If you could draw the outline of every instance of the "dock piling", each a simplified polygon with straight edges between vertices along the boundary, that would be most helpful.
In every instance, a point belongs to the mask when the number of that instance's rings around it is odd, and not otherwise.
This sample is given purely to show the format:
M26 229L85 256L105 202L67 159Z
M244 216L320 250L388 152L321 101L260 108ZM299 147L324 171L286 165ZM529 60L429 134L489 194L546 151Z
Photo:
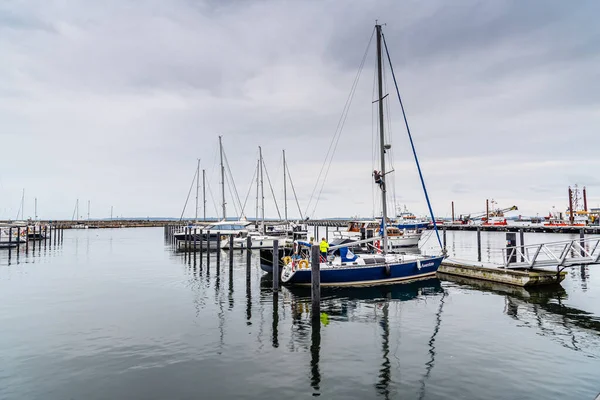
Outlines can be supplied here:
M216 250L217 252L216 257L217 267L217 271L219 271L220 265L220 243L221 237L220 232L217 232L216 241Z
M446 231L447 233L447 228L445 226L442 228L443 236L443 249L445 252L447 245L446 247L447 241L447 236Z
M250 276L251 256L251 237L247 235L246 242L246 275L247 281L250 281Z
M318 245L313 245L311 248L311 303L312 301L311 314L313 323L320 323L320 251Z
M17 229L17 251L19 250L21 241L21 229L19 226Z
M507 249L506 255L507 259L506 260L507 263L513 263L517 262L517 253L516 249L517 245L516 233L507 232L506 235L506 251Z
M524 258L525 252L524 231L524 230L525 229L521 228L519 230L519 235L521 251L521 260L519 261L524 262L525 260L525 256Z
M200 261L200 265L201 267L203 263L202 259L204 250L204 240L203 231L204 230L200 229L200 235L199 233L200 243L200 247L199 252L200 250L200 257L199 255Z
M585 233L584 228L581 228L579 232L581 250L580 250L582 258L583 257L585 257L585 254L584 231Z
M272 288L275 293L279 290L280 277L279 270L279 257L278 240L274 240L273 243L273 277Z
M210 267L210 246L211 238L210 231L207 231L207 236L206 234L207 241L206 239L207 245L207 253L206 257L207 261L207 271Z
M477 227L477 247L478 257L478 261L481 262L481 228L479 227Z
M9 251L12 246L12 229L14 228L10 227L9 230Z
M230 274L232 273L233 269L233 263L234 243L234 239L233 235L229 235L229 270Z

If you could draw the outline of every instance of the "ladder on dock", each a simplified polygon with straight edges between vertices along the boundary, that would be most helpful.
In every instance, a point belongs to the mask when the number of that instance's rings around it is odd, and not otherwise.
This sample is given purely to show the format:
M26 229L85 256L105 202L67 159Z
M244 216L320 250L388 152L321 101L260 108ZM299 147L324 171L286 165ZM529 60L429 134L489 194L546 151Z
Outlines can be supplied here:
M577 265L595 264L600 263L600 237L592 237L588 238L581 238L563 241L521 246L506 247L503 251L504 268L525 268L529 269L554 267L558 269L570 266Z

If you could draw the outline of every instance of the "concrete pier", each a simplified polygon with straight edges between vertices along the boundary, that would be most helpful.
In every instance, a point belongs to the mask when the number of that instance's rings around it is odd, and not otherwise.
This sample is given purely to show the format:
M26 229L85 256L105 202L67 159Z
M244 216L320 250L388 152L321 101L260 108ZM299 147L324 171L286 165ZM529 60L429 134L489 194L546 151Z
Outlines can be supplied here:
M438 273L446 274L494 282L525 287L558 284L566 277L566 272L562 271L558 272L545 270L505 269L481 263L450 259L445 259L439 269Z

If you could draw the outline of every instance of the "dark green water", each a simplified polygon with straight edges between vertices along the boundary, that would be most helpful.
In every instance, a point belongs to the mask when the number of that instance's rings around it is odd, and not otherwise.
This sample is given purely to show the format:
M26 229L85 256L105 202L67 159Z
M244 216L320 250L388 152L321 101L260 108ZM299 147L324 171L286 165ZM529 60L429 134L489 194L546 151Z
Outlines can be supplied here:
M430 280L378 288L330 290L323 293L323 324L310 325L310 292L284 289L275 298L254 257L248 277L243 253L235 253L233 272L229 271L227 253L222 252L220 269L213 253L210 266L172 251L164 242L162 228L132 229L66 231L63 245L37 247L35 253L16 252L0 251L0 399L178 399L249 398L266 399L298 398L373 399L377 398L410 399L593 399L600 391L600 266L572 268L562 287L540 292L475 282ZM449 251L465 256L473 255L474 233L448 232ZM493 248L502 246L503 234L483 234L484 256L493 258ZM562 239L566 236L528 235L528 242Z

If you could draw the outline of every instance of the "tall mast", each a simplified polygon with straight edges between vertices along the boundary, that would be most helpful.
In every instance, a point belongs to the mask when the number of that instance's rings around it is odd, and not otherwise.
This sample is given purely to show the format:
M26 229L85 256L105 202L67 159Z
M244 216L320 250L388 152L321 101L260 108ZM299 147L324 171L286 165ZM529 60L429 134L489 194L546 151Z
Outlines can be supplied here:
M24 197L25 189L23 189L22 193L21 210L21 219L24 220L25 220L24 215Z
M256 206L255 223L255 227L258 228L259 212L259 189L260 181L259 177L260 165L260 160L257 160L256 179Z
M260 176L261 198L261 216L262 232L264 235L265 231L265 227L264 214L265 210L264 203L264 195L263 174L263 165L262 150L260 145L259 148L259 158Z
M203 168L202 172L203 198L203 221L206 221L206 196L205 177L205 171Z
M199 183L200 163L200 159L198 159L197 162L196 181L197 185L196 186L196 195L195 214L195 220L197 224L198 218L198 210L199 190Z
M226 218L226 212L225 191L225 184L224 180L225 178L223 160L222 136L219 136L220 159L221 174L222 194L222 206L223 220L227 219Z
M382 80L382 61L381 32L381 25L377 24L376 26L377 34L377 53L378 75L378 91L380 140L381 171L381 175L384 183L382 186L382 219L383 241L383 254L387 254L387 208L386 195L387 185L385 181L386 174L385 169L385 150L384 121L383 93Z
M284 209L285 221L287 224L288 220L287 199L287 195L286 174L286 167L285 150L283 150L283 173L284 193Z
M78 207L79 203L79 199L77 199L76 202L76 220L79 221L79 209Z
M89 222L90 218L90 200L88 200L87 209L87 219Z
M35 220L39 219L38 218L37 211L37 196L34 201L35 201L34 216Z

